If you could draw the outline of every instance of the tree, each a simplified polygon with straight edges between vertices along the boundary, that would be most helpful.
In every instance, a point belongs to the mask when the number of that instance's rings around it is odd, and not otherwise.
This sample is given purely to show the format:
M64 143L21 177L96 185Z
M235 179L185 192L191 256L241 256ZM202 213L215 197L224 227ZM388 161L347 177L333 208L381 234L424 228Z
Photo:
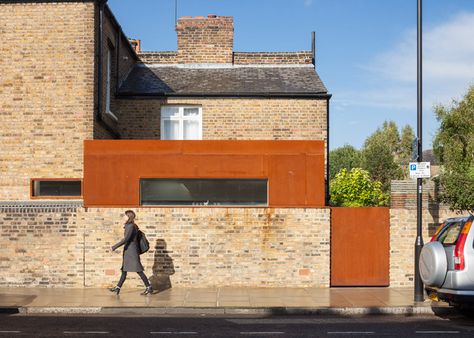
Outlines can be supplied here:
M332 179L344 168L349 171L354 168L361 167L362 161L361 154L359 150L350 145L344 145L344 146L331 151L329 156L330 162L330 178Z
M435 154L442 165L442 171L439 177L439 182L441 190L440 197L443 202L447 204L454 210L474 212L474 200L473 196L474 188L474 86L472 86L464 97L460 102L454 102L451 107L440 106L436 107L435 112L440 125L433 143Z
M388 205L389 198L388 194L381 192L382 183L376 181L372 181L370 177L369 172L360 168L354 168L349 171L343 168L336 176L330 185L331 201L334 206L356 207L371 206L384 206Z
M330 179L333 179L344 167L347 171L359 167L369 172L371 179L382 183L382 191L388 192L390 189L391 180L398 179L402 179L408 175L408 170L403 170L410 160L412 153L412 144L415 137L413 130L408 124L402 129L401 136L398 128L395 122L391 121L385 121L382 126L366 139L363 147L360 151L349 145L331 151L330 156Z
M390 190L391 179L402 179L404 175L402 170L396 159L399 157L400 149L400 138L397 126L393 121L387 122L386 120L381 128L379 128L370 136L366 140L362 152L362 168L370 172L372 180L379 181L382 183L382 189L385 193Z
M410 125L406 125L402 130L400 143L400 147L398 157L398 162L402 165L408 165L408 163L412 160L413 148L413 142L415 139L415 135L413 130L411 126Z

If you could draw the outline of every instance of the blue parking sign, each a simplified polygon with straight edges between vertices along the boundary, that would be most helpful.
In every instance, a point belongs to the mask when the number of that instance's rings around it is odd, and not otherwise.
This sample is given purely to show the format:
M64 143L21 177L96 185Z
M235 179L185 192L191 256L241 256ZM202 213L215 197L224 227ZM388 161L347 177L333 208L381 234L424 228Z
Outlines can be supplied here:
M417 164L411 164L410 167L410 171L416 171L417 169Z

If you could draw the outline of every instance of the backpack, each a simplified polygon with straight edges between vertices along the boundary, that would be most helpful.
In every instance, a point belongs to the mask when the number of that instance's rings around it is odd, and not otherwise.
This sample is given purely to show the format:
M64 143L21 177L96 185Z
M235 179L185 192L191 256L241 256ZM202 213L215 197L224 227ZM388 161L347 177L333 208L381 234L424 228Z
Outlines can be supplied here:
M138 231L138 235L139 249L139 253L140 255L149 251L150 246L145 234L139 228Z

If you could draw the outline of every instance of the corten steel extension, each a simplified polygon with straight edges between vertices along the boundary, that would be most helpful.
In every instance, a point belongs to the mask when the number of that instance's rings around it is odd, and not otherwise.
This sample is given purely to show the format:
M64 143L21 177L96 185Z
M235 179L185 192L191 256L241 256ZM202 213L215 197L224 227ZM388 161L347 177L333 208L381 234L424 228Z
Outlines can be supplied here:
M269 193L268 207L325 207L325 152L324 141L172 141L150 140L93 140L84 142L84 207L140 207L139 178L268 178Z

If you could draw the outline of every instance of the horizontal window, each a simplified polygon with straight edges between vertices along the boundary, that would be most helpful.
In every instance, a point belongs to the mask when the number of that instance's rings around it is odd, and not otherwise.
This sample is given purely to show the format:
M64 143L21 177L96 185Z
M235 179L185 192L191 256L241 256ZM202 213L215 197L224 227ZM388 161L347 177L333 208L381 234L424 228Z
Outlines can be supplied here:
M268 203L268 179L141 179L140 186L141 205L178 205L201 206L230 206L234 205L251 206L266 206Z
M32 191L32 196L35 197L81 197L81 180L63 180L65 181L57 180L33 180Z

